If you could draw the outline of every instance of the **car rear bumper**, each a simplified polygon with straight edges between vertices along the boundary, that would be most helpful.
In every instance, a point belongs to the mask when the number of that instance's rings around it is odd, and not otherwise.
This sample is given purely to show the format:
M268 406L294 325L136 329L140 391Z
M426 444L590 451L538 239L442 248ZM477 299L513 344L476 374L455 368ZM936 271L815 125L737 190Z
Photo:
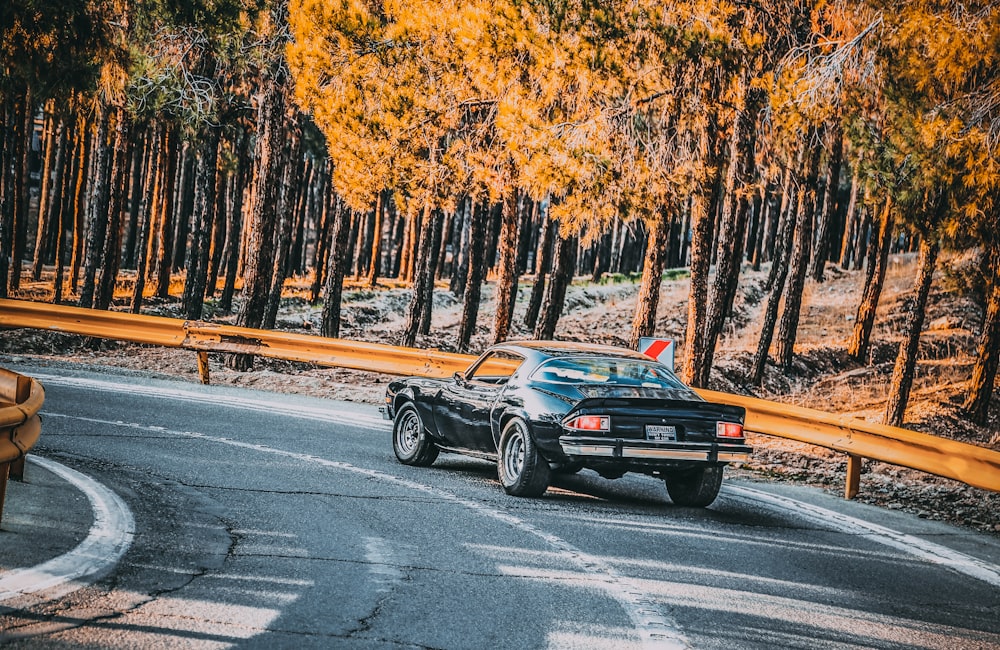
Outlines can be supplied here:
M646 461L685 461L718 463L719 462L743 462L748 460L752 452L752 448L744 444L727 443L659 442L629 439L616 439L570 436L560 436L559 443L564 454L570 457L594 457L627 461L631 459Z

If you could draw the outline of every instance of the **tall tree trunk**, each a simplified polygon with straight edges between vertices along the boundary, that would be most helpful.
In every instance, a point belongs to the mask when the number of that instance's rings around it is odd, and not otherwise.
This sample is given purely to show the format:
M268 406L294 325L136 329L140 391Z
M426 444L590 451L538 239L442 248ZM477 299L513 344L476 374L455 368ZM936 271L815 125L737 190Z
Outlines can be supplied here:
M686 361L683 373L684 382L695 386L703 374L698 364L704 357L704 347L706 342L704 336L707 311L708 285L708 275L711 264L714 223L714 216L705 210L705 205L700 198L694 201L691 208L692 236L690 252L691 258L690 267L691 273L686 334Z
M228 231L228 238L226 264L226 275L222 293L219 302L219 308L226 313L231 312L236 279L241 257L241 245L243 234L244 212L244 196L251 167L249 147L251 137L246 133L241 133L239 137L237 171L233 180L232 201L230 208L230 217L231 221Z
M210 240L210 256L208 261L207 282L205 290L205 298L213 298L217 289L219 276L221 272L223 257L228 239L228 230L231 220L227 209L232 203L232 196L231 187L232 177L221 165L216 172L215 204L212 210L214 216Z
M156 272L154 293L158 298L165 299L169 297L169 292L173 259L172 255L173 247L174 224L177 217L175 207L176 188L182 168L180 164L181 146L176 128L166 125L167 134L164 144L166 163L161 172L160 194L156 201L156 210L158 229L156 254L154 258Z
M434 235L434 221L436 212L429 202L424 206L421 221L419 243L413 282L412 281L413 292L408 308L406 324L401 339L400 345L406 347L414 347L424 307L425 301L432 299L433 283L433 278L430 267L431 251Z
M793 243L795 237L794 228L796 219L789 210L779 210L779 214L783 214L780 229L777 235L778 250L773 253L772 266L774 280L765 310L757 348L754 356L750 373L750 382L757 387L761 385L770 347L772 342L779 309L788 273ZM790 193L785 193L787 202Z
M828 166L827 182L818 223L818 229L815 240L816 246L811 262L810 275L817 282L824 282L825 264L829 256L831 223L836 213L836 200L840 182L840 177L843 155L843 134L839 118L834 121L829 137L830 155Z
M87 177L90 166L90 126L84 117L78 116L73 134L73 186L71 199L73 214L73 236L72 249L70 253L70 287L75 294L80 278L80 269L83 264L84 246L85 239L84 234L87 210Z
M102 257L103 262L94 302L97 309L108 310L113 303L114 293L121 262L122 225L128 174L134 145L131 133L131 118L127 116L123 110L118 110L116 124L110 177L112 183L108 199L108 225Z
M385 191L380 191L377 195L376 203L373 218L374 222L372 227L373 231L372 238L371 252L368 264L368 273L366 282L369 287L375 287L379 278L380 270L380 263L382 252L382 237Z
M982 330L964 409L977 424L983 425L987 423L989 408L993 393L1000 357L1000 243L994 242L990 263L992 283Z
M16 200L13 227L13 242L8 280L8 292L13 293L19 290L20 286L22 262L26 252L30 193L30 171L28 154L33 133L34 109L32 92L30 86L24 93L24 100L21 111L15 147L15 176L14 189Z
M578 237L574 235L565 238L560 234L556 242L554 255L555 261L555 268L547 287L543 307L534 332L534 339L551 340L554 335L557 323L563 311L567 288L571 284L576 265L577 251L579 244Z
M94 136L93 174L88 185L88 226L86 248L86 259L83 282L80 292L79 305L85 308L93 307L96 287L97 273L101 265L108 225L108 194L110 190L110 172L112 153L108 140L111 109L103 104L99 109L97 130Z
M328 209L333 213L330 218L335 221L331 233L333 240L328 260L321 317L321 332L323 336L337 338L340 334L342 288L348 261L349 236L353 217L350 212L342 207L331 182L328 188Z
M545 216L535 260L535 278L524 320L525 326L533 330L536 326L539 313L541 307L548 275L552 262L552 253L554 237L558 230L558 222Z
M281 138L284 131L284 120L289 90L288 70L283 53L274 53L263 76L262 85L264 91L258 114L258 121L254 175L253 202L249 217L249 229L247 265L243 290L243 300L237 318L238 326L257 328L263 321L274 268L274 235L281 168ZM287 4L280 3L271 9L274 32L282 39L287 38L288 28ZM253 355L232 355L227 362L231 369L244 371L252 369Z
M128 217L127 236L125 240L123 254L123 262L126 268L136 268L136 245L139 227L138 222L139 205L143 189L144 173L143 162L149 163L146 153L150 145L151 131L148 127L143 129L141 135L132 135L137 139L133 142L132 151L131 170L127 178L130 194L127 206Z
M628 347L638 350L639 338L652 336L655 329L657 308L659 303L661 285L667 250L668 240L672 219L665 206L660 212L655 222L648 225L650 235L647 241L641 284L629 338Z
M468 197L463 197L458 203L458 208L456 216L456 237L453 267L449 289L455 297L464 297L468 275L471 227L471 216L473 208L473 201Z
M90 131L88 123L84 118L78 118L74 137L76 154L75 159L72 198L73 230L72 257L70 264L70 283L72 291L76 292L80 276L80 271L85 252L85 220L87 208L86 185L92 157Z
M0 221L0 298L5 298L9 295L7 279L10 271L10 260L12 249L14 215L16 207L15 174L15 161L14 150L18 130L17 101L12 97L8 97L4 104L4 133L0 150Z
M3 129L0 133L0 286L0 298L7 298L7 287L6 280L9 270L9 261L12 225L12 194L10 189L12 184L12 167L10 159L12 135L15 129L12 124L12 108L13 102L11 98L0 95L3 101L0 107L0 118L3 122Z
M59 186L59 179L53 179L53 174L59 170L63 152L56 143L61 142L62 120L57 120L53 114L53 105L51 99L46 106L43 135L44 141L44 155L41 173L41 183L38 204L37 224L31 276L34 282L40 280L44 264L49 255L50 233L53 227L53 219L55 211L50 208L57 198L55 194Z
M310 198L313 182L314 167L312 157L304 155L300 147L299 154L300 158L299 165L300 172L292 189L296 197L294 204L289 206L293 211L293 227L292 238L286 266L285 276L300 276L304 274L304 257L306 224L310 215Z
M471 204L469 250L468 254L467 275L463 303L463 310L458 337L458 350L463 353L468 351L472 336L475 331L477 322L485 267L485 238L488 216L488 210L482 203L477 201Z
M754 179L756 140L756 117L764 98L762 91L753 88L748 92L745 108L739 111L734 129L729 168L726 181L728 199L722 216L717 248L718 260L711 299L707 311L701 357L697 364L699 374L696 381L701 386L708 385L716 345L726 320L730 315L737 291L744 253L747 223L749 219L751 207L749 188Z
M415 256L415 251L419 237L419 226L420 220L410 211L408 211L402 218L404 222L403 237L400 253L400 270L398 276L399 280L403 282L412 282L414 278Z
M264 329L274 329L284 284L286 279L287 259L289 254L295 217L294 210L296 189L300 184L304 167L300 123L294 130L282 153L284 174L282 176L279 205L277 209L278 217L275 234L275 257L263 324Z
M54 256L55 268L53 282L53 303L58 304L62 303L64 272L65 268L65 247L67 226L72 209L75 183L74 165L77 158L74 148L77 137L70 135L70 122L63 123L60 136L59 147L62 152L60 165L57 170L58 185L54 189L53 205L55 210L55 214L52 220L56 234L54 241Z
M921 238L919 257L919 270L916 289L916 296L908 314L905 338L900 344L890 385L889 396L885 414L885 423L894 426L902 426L904 415L913 381L921 331L925 317L927 303L939 250L938 242L934 234L928 234Z
M310 287L310 303L314 304L320 299L320 290L324 281L330 247L333 218L332 208L329 204L327 196L330 179L330 168L325 160L320 173L320 182L317 190L320 202L319 211L319 221L316 236L316 245L313 263L314 272Z
M891 199L886 199L880 220L878 241L871 244L876 254L870 268L861 303L858 308L856 320L848 347L848 354L857 361L864 362L868 354L870 343L870 337L884 281L894 226Z
M425 281L428 285L426 292L426 299L423 303L418 330L419 334L426 336L430 332L433 304L433 291L438 267L441 260L441 242L443 238L443 232L445 216L437 210L432 225L432 234L427 264Z
M839 265L841 269L849 269L852 262L856 239L859 235L860 215L858 203L859 187L861 182L856 171L852 178L850 196L845 216L845 225L841 247Z
M517 262L519 226L518 203L519 192L510 189L504 198L501 227L499 235L499 254L495 302L495 314L492 343L495 344L506 340L510 329L516 298L518 281Z
M161 146L164 144L164 127L162 121L156 120L149 131L149 146L146 153L147 160L144 171L143 188L137 210L137 224L138 228L137 239L136 280L134 285L130 313L137 314L141 312L147 276L147 267L153 212L153 204L159 192Z
M176 209L176 218L174 222L173 247L170 257L170 264L171 272L185 267L188 254L190 252L189 237L194 208L195 186L195 175L198 156L194 144L186 144L181 147L176 190L174 198Z
M219 128L209 127L202 135L201 146L197 152L194 173L194 194L191 235L191 249L187 254L185 284L183 298L186 319L197 320L202 317L207 280L208 264L210 250L209 237L215 218L217 172L220 141Z
M777 346L777 363L786 371L790 369L796 340L804 287L810 259L810 252L817 197L817 183L821 154L820 147L814 145L803 187L798 195L798 215L795 242L792 254L790 272L784 306L779 324ZM807 143L817 143L817 135L812 128Z

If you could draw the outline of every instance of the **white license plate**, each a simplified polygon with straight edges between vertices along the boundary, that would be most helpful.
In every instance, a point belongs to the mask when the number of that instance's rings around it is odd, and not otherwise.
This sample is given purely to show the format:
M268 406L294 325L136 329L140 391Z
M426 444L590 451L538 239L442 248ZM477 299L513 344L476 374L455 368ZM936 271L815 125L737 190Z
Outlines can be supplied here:
M646 437L648 440L665 441L676 441L676 427L672 425L655 425L647 424L645 428Z

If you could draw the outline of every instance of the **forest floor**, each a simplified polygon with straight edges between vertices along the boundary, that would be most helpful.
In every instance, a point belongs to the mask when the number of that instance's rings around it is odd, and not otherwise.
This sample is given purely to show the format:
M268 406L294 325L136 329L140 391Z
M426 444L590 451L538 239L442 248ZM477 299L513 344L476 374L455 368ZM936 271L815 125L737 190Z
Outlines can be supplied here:
M744 271L734 313L718 346L710 387L877 421L882 419L891 374L917 269L912 255L892 257L872 336L872 349L866 364L853 361L845 354L864 281L864 271L844 271L828 265L825 283L806 283L792 371L785 374L769 362L762 388L748 386L745 379L757 345L767 271ZM1000 397L995 395L987 427L977 427L964 418L961 411L983 315L980 307L960 289L969 258L946 260L935 279L921 342L917 374L906 417L905 427L1000 450ZM921 472L865 460L858 500L1000 535L1000 495ZM194 352L111 341L97 341L73 335L37 330L0 330L0 365L24 356L54 364L80 364L111 372L121 369L198 382L197 360ZM210 360L212 383L375 404L381 403L389 376L258 357L254 371L240 372L227 369L220 354ZM626 345L639 288L638 279L609 277L598 283L580 280L570 288L557 330L557 339ZM756 481L786 481L815 486L835 494L843 494L847 456L826 449L766 436L752 436L753 460L728 470L730 475ZM410 290L386 283L375 287L345 286L341 332L343 338L396 344L403 329ZM655 335L683 342L689 285L686 272L677 272L663 283ZM307 280L288 280L276 328L306 333L318 333L322 306L307 302ZM436 289L431 334L418 338L418 347L454 350L463 305L442 285ZM491 283L485 289L472 349L478 351L487 346L494 316ZM523 317L531 287L526 281L520 288L510 339L531 338L531 331L523 327ZM182 318L179 299L146 301L144 313ZM51 283L25 281L17 298L50 301ZM221 313L209 300L203 319L218 322L234 322L234 315ZM679 368L684 360L683 344L676 353ZM181 295L179 278L170 295ZM120 287L124 310L128 287Z

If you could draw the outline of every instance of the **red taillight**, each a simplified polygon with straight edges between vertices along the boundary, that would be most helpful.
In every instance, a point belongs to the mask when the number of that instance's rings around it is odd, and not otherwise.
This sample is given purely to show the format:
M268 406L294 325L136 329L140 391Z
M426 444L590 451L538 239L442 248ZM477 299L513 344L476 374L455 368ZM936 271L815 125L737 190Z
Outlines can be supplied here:
M610 419L608 416L588 415L583 416L577 416L565 423L566 427L571 429L587 431L610 431Z
M722 422L718 422L717 427L717 437L724 438L743 438L743 425L736 423Z

